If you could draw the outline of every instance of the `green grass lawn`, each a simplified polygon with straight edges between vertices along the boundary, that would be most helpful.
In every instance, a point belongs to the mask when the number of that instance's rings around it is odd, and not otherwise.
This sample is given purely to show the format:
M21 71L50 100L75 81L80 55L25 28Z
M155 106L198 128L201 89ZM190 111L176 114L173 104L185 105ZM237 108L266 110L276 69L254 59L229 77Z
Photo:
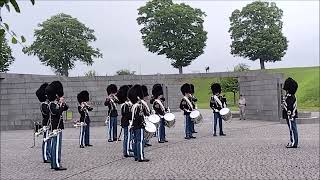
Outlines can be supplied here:
M299 110L308 111L319 111L320 107L320 101L319 80L319 66L315 67L307 67L291 68L269 69L265 71L272 73L274 72L277 73L284 73L285 78L291 77L297 81L299 85L298 91L297 91L296 95L298 99L298 106ZM198 108L206 109L209 108L209 102L211 95L210 85L214 82L219 82L219 78L193 78L190 82L194 84L195 88L195 94L198 99ZM233 101L233 93L227 92L225 94L228 101L228 106L233 110L237 110L237 105ZM236 101L239 97L239 94L236 94Z

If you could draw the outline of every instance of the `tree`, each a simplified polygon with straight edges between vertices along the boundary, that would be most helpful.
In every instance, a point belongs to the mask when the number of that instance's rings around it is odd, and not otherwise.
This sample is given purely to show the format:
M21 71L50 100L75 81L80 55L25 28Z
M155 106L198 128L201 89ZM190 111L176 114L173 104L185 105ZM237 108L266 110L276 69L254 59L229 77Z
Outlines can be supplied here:
M220 80L220 84L222 88L223 92L232 92L233 94L234 104L236 103L235 96L235 95L239 90L239 83L237 78L233 77L224 77L226 78L221 78Z
M233 11L230 18L231 26L229 30L232 41L231 48L231 54L242 57L247 58L252 61L259 60L260 62L261 69L265 69L264 62L272 62L281 61L281 58L285 55L288 46L288 42L286 38L282 33L282 23L281 19L283 15L283 11L277 7L274 2L269 3L269 2L256 1L245 6L241 11L237 9Z
M250 69L250 68L247 64L241 63L240 63L234 67L234 72L243 72L251 70Z
M54 16L49 19L38 25L42 29L35 29L35 35L36 39L30 47L24 48L24 52L30 55L34 55L38 56L41 62L46 65L54 69L56 74L61 75L68 76L68 71L74 67L76 61L80 61L85 63L88 65L93 65L93 58L98 58L102 56L99 49L95 49L88 44L97 39L94 35L94 30L90 29L76 19L68 15L62 13Z
M137 19L138 24L143 26L141 30L143 43L146 48L151 52L160 55L164 55L171 60L171 65L175 68L179 69L179 73L182 74L182 68L188 66L194 60L204 52L203 50L206 45L207 33L203 28L204 17L207 15L199 9L190 7L190 6L183 3L179 4L172 3L172 0L153 0L146 3L146 5L139 8L138 11L139 16Z
M3 21L1 14L1 11L4 5L9 13L10 11L10 3L14 8L15 12L20 13L20 9L18 3L17 4L16 0L0 0L0 36L4 35L6 31L11 37L11 42L14 44L21 43L19 44L23 45L22 42L23 44L26 40L24 36L22 36L18 37L17 34L13 31L9 29L9 24L4 22ZM35 4L35 0L30 0L33 6ZM21 38L21 42L20 40ZM1 43L0 45L1 47Z
M9 47L6 39L4 34L2 35L0 35L0 72L5 72L9 70L9 66L13 63L14 59L14 57L12 55L12 51L10 47Z
M95 77L97 73L96 72L95 70L90 70L84 74L86 75L84 76L89 77Z
M127 69L122 69L118 71L115 73L118 75L135 75L135 71L131 71Z
M235 97L236 94L239 90L239 83L238 78L232 77L225 77L227 78L223 78L220 80L221 86L224 92L233 92L234 105L235 103L236 105L236 101ZM236 72L245 72L250 70L248 65L244 64L245 63L241 63L236 66L235 66L233 71Z

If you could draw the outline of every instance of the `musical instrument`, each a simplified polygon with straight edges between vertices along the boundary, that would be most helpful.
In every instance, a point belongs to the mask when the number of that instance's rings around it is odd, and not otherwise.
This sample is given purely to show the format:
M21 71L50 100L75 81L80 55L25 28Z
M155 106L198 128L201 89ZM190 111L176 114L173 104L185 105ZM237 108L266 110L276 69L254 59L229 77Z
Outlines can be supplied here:
M232 115L230 109L228 108L222 108L219 112L221 116L221 117L224 121L228 121L232 119Z
M51 128L48 126L44 126L41 128L36 132L35 131L35 136L39 136L39 135L44 133L45 132Z
M84 122L76 122L74 125L74 127L78 128L79 127L85 126L88 125Z
M114 94L110 94L108 97L110 101L114 104L115 107L117 105L115 103L119 101L117 96Z
M156 131L156 126L151 122L147 120L145 122L144 136L144 140L150 140L153 136Z
M160 122L160 117L158 115L154 114L151 115L147 118L148 120L149 121L155 125L157 128L159 126Z
M106 121L105 119L105 124L107 127L110 120L110 116L107 116Z
M43 142L44 141L45 142L52 138L56 136L61 132L62 132L62 129L54 129L53 131L49 133L48 137L44 138Z
M169 112L170 113L167 113L164 115L165 125L166 126L169 128L173 127L175 124L175 115L174 114Z
M34 133L39 132L42 127L43 127L41 122L35 122L34 120Z
M193 120L194 124L200 124L198 123L202 122L203 118L200 112L201 111L196 110L192 110L194 111L191 111L190 116L192 122Z

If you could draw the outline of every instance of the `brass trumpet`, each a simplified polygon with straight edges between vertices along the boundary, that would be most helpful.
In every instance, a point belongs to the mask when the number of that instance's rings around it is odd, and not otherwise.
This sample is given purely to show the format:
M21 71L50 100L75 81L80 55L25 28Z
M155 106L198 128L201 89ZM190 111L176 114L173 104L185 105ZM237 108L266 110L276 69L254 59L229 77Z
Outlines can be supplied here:
M61 132L62 132L62 129L57 129L53 130L53 131L49 133L48 137L44 138L44 142L45 142L52 138L56 136Z
M85 126L88 125L84 122L76 122L74 125L74 127L78 128L79 127Z
M48 130L49 130L49 126L43 126L42 128L37 131L39 132L35 132L35 136L37 136L37 137L42 134Z

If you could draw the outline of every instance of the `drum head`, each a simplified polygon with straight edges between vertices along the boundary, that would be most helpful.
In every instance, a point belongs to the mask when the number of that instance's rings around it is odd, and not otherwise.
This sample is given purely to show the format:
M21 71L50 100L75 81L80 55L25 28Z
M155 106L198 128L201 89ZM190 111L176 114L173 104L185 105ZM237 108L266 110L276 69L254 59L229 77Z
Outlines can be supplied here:
M228 108L224 108L220 110L220 114L223 115L225 115L229 113L230 111L230 109Z
M152 123L148 121L146 121L145 124L145 130L152 133L155 132L156 132L156 126Z
M168 113L164 115L164 119L168 121L173 121L175 119L175 115L172 113Z
M149 121L155 124L160 122L160 117L158 115L152 114L154 115L150 115L148 119Z
M199 116L200 116L200 112L197 110L195 110L191 112L190 115L191 118L195 118Z

